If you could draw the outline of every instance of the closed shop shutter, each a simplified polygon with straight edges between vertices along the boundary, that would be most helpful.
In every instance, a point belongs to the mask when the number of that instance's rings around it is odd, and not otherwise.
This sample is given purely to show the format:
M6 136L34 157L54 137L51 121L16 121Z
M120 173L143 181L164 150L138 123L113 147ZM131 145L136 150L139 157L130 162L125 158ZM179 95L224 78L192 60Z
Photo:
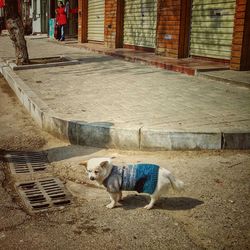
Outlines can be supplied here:
M91 0L89 1L88 2L88 40L90 41L94 41L103 42L104 40L104 8L105 0Z
M156 32L157 10L157 0L125 0L124 26L124 44L153 48L155 48L156 44Z
M234 19L236 0L193 0L192 9L191 33L190 50L190 54L192 55L215 58L224 59L231 59L231 50L233 33Z

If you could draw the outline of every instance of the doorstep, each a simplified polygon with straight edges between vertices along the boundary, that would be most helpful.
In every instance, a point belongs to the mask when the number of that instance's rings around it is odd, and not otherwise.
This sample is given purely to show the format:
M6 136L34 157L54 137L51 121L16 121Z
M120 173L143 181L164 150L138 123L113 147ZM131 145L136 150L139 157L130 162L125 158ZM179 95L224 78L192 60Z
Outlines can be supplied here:
M203 59L191 58L172 58L160 56L155 54L151 52L146 52L132 49L122 48L115 49L105 48L103 44L85 43L75 43L73 44L65 42L64 45L73 47L82 48L86 49L86 50L116 57L121 58L128 61L135 62L140 62L160 68L177 72L183 73L189 75L195 75L201 72L213 71L222 70L229 70L229 63L225 63L212 61Z

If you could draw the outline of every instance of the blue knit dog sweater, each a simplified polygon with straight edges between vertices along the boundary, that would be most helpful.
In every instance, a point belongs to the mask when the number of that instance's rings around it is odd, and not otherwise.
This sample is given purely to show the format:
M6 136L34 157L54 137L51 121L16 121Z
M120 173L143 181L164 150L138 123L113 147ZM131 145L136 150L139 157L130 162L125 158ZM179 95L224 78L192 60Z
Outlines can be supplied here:
M155 190L157 184L158 178L159 166L152 164L143 164L139 163L134 165L129 165L125 167L121 167L113 166L111 173L104 181L103 184L109 192L118 192L122 190L136 191L140 193L144 193L153 194Z

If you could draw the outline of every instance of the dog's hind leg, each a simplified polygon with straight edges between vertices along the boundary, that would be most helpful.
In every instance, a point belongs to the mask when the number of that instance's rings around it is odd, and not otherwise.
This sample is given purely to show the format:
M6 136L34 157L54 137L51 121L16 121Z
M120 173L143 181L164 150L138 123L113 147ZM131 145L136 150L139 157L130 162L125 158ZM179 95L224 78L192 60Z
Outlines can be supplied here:
M145 208L149 210L150 209L154 206L155 202L159 199L159 196L157 195L153 195L149 196L151 197L150 203L143 208Z

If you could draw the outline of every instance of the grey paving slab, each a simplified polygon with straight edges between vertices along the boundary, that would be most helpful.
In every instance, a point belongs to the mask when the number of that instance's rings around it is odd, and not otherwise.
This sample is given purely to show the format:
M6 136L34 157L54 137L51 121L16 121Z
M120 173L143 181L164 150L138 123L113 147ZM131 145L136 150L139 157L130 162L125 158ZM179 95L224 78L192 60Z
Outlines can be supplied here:
M250 71L243 71L225 70L222 70L218 71L207 71L209 72L200 73L201 76L216 80L225 82L226 83L230 83L244 86L250 88Z
M57 125L56 134L62 134L74 143L101 146L137 149L184 149L211 148L216 149L221 148L224 132L238 134L250 132L250 89L243 86L230 85L225 83L199 77L193 77L136 63L127 62L108 56L93 53L82 49L69 47L49 42L45 39L27 39L30 57L59 56L63 55L79 60L80 64L46 68L30 69L15 72L19 79L40 98L42 103L45 103L55 116L43 114L45 123L44 128L53 132L53 128ZM0 57L4 60L13 59L14 51L8 37L0 37ZM238 140L243 141L244 145L249 145L249 136ZM230 142L228 148L233 147L233 138L229 136Z

